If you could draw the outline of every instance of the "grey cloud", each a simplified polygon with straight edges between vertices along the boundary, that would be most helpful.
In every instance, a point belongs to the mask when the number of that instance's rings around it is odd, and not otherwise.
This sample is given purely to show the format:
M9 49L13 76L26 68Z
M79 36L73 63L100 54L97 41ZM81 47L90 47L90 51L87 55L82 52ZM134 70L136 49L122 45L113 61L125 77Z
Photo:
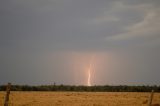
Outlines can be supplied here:
M151 82L159 83L158 70L160 69L158 64L159 62L160 43L159 28L160 15L159 0L97 0L31 0L1 0L0 4L0 61L1 65L0 70L2 70L0 75L1 83L11 80L18 83L42 83L49 83L54 81L59 83L74 84L85 84L86 75L84 75L84 67L88 60L89 62L88 54L98 54L97 58L99 57L104 58L104 62L100 69L95 72L95 78L92 82L99 84L106 84L108 80L111 80L107 83L128 84L132 81L136 83L152 84ZM75 62L80 76L76 73L72 66ZM107 61L106 55L108 55L111 59ZM77 52L77 56L73 56L73 52ZM154 74L152 74L151 70L154 66ZM119 73L127 73L124 77ZM84 60L75 60L80 57ZM147 77L142 78L145 73ZM23 76L24 80L19 81ZM70 58L76 58L74 61ZM105 53L102 57L101 53ZM110 63L110 67L106 65ZM127 68L125 64L129 64ZM59 79L59 77L63 77L63 79ZM74 71L75 75L71 72ZM154 79L151 78L155 75Z

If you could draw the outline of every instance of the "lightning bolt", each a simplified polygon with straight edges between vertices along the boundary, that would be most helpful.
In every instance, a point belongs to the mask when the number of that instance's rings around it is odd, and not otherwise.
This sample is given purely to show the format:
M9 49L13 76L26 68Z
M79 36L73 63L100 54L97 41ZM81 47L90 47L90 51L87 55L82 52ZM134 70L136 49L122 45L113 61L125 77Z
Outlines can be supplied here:
M88 70L88 86L91 86L91 69L92 65L91 62Z
M92 57L90 62L88 72L88 76L87 85L90 86L91 86L91 73L93 69L93 63L94 57Z

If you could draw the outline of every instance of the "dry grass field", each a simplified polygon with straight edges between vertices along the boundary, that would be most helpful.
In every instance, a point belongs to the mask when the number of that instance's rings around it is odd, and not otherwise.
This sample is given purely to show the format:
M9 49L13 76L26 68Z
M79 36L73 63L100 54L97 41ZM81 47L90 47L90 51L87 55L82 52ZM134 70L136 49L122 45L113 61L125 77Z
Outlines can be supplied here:
M10 106L147 106L147 101L150 94L151 93L130 93L124 92L126 93L118 92L11 92L10 99ZM154 95L153 104L160 104L160 93L155 93ZM5 92L0 92L0 106L3 106Z

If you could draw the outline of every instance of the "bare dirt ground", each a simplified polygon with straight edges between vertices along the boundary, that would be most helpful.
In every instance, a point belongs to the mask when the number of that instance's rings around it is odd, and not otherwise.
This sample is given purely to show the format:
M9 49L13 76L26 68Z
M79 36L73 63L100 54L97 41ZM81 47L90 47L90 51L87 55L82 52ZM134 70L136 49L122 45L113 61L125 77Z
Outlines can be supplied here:
M11 92L10 97L10 103L9 101L10 106L147 106L148 97L150 96L150 93L140 93L114 92ZM153 104L160 104L160 93L155 93L154 96L153 100ZM0 106L3 106L4 100L5 92L0 92Z

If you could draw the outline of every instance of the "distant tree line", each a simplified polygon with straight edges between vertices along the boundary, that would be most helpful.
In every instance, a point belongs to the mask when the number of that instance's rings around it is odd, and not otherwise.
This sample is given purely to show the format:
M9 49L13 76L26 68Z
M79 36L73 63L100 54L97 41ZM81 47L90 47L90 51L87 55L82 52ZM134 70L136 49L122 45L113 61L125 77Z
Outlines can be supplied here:
M63 85L43 85L37 86L21 85L12 85L11 90L14 91L69 91L86 92L151 92L149 91L154 90L156 92L160 92L160 86L130 86L124 85L114 86L110 85L100 86L79 86ZM1 85L0 87L0 91L5 91L6 89L6 85Z

